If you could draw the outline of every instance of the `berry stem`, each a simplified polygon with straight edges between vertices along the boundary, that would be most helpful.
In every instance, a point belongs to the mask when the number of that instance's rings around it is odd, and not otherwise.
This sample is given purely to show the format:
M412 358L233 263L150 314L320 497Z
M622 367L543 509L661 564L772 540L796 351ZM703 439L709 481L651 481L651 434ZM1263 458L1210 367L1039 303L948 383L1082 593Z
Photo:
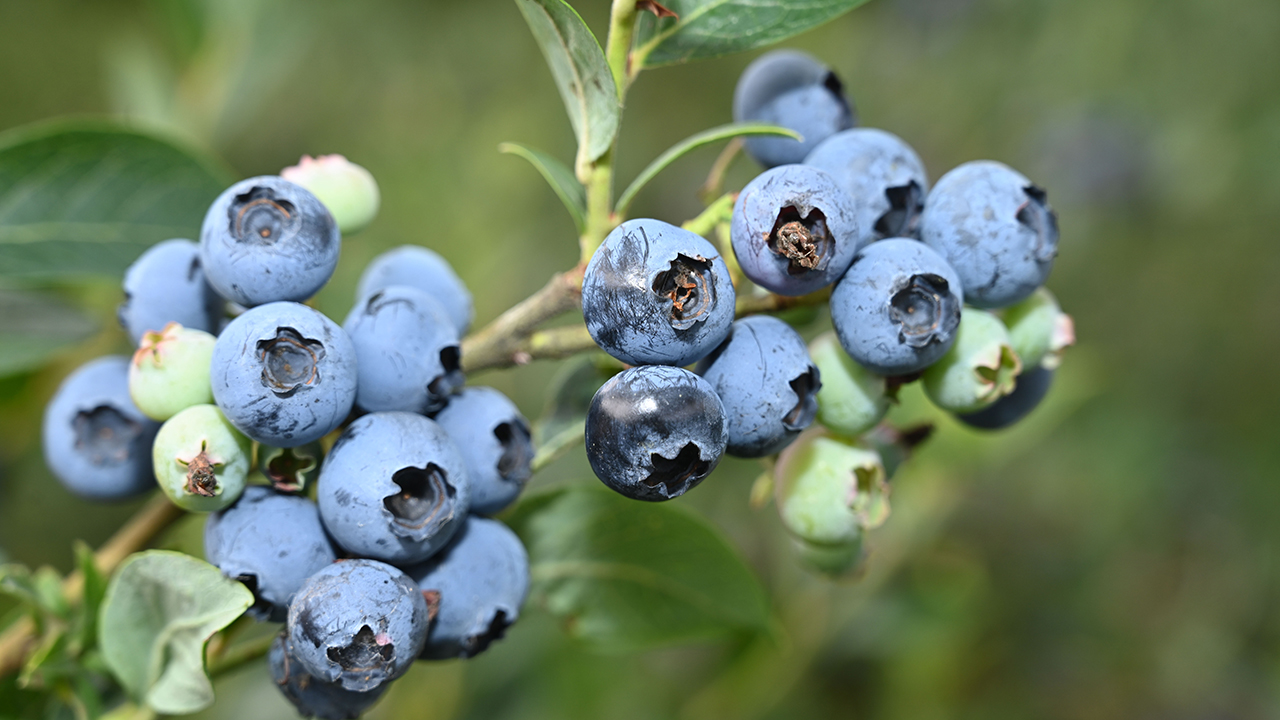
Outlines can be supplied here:
M250 640L225 648L217 658L211 658L208 664L208 674L211 679L215 679L266 655L270 649L271 645L275 638L275 634L268 634L264 637Z
M683 228L703 237L710 238L710 235L720 223L730 221L734 204L736 199L736 193L726 193L708 204L707 208L697 216L683 223Z
M544 287L511 308L483 328L464 340L462 344L463 367L466 373L487 368L504 367L520 364L522 345L540 324L563 313L580 306L583 265L553 276Z
M736 316L740 318L749 315L781 311L798 307L803 307L817 305L827 302L830 296L830 287L806 295L793 297L774 294L760 295L747 294L739 296L736 303Z

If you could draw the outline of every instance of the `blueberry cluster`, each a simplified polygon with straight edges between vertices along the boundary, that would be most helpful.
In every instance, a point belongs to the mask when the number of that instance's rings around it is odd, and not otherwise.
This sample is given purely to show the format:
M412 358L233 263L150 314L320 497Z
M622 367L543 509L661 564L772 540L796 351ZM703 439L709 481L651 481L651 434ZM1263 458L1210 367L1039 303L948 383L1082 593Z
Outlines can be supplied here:
M172 239L150 248L127 271L119 321L138 347L133 357L99 357L64 380L45 412L43 442L50 469L73 492L96 499L124 498L157 484L174 503L189 511L208 512L204 541L207 560L253 592L252 616L286 625L270 655L270 671L282 691L303 714L327 718L356 717L417 659L467 658L481 652L517 619L529 586L528 558L521 542L505 525L488 517L513 503L530 477L533 452L529 424L512 401L493 388L464 386L458 342L472 320L471 294L445 261L427 248L404 246L376 258L363 274L352 310L341 325L304 303L329 280L338 262L342 226L367 224L371 210L366 205L323 201L303 184L268 175L238 182L218 197L205 216L199 242ZM349 172L357 166L328 157L284 173L324 188L347 187L322 171Z

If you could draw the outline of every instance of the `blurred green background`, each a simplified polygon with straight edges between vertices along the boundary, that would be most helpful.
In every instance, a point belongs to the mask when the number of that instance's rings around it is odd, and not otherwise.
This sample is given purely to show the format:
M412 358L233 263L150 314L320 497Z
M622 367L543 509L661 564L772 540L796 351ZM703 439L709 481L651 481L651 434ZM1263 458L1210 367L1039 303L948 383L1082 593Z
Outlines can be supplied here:
M474 661L419 665L370 716L376 718L1250 718L1280 716L1280 437L1280 375L1272 371L1280 351L1280 172L1280 4L1270 0L875 0L832 23L783 44L813 52L840 71L865 125L889 129L917 147L934 179L960 162L986 157L1008 162L1048 189L1062 221L1061 255L1049 284L1076 322L1079 345L1069 353L1048 403L1021 426L1000 435L981 435L950 423L894 478L893 517L871 536L870 570L859 581L832 583L801 569L772 509L751 510L746 497L759 465L729 460L685 502L723 529L764 578L778 615L779 636L601 657L577 646L533 603L505 640ZM489 320L577 260L573 225L554 195L522 160L496 152L499 141L519 141L571 160L574 142L549 73L515 5L508 0L361 2L0 0L0 130L67 114L116 115L177 135L223 159L240 176L275 173L304 154L340 152L373 171L383 190L383 210L371 229L344 245L342 265L316 305L335 317L345 316L363 263L388 246L421 242L446 255L475 293L478 324ZM119 284L96 280L56 289L98 319L103 330L38 372L0 379L0 551L15 561L69 568L73 539L99 544L136 506L93 506L68 495L42 468L37 424L44 404L64 374L93 355L129 350L113 319ZM729 119L734 81L756 52L643 73L629 95L618 160L622 183L670 144ZM695 193L718 149L710 147L683 159L640 195L632 213L678 223L701 210ZM292 713L257 664L225 680L208 718L277 718ZM506 391L533 418L557 363L541 362L472 379ZM579 450L535 478L533 488L594 480ZM598 34L608 18L606 0L574 2ZM740 187L757 169L745 158L734 166L729 186ZM925 412L911 395L897 413L901 420Z

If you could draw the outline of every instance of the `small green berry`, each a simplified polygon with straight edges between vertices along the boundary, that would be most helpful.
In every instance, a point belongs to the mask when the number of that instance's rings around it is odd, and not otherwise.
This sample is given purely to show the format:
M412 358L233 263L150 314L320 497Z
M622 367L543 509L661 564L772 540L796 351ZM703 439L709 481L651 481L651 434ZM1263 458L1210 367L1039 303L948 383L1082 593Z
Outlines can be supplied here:
M782 453L775 468L775 501L784 525L796 537L807 542L823 546L845 545L858 541L865 530L879 527L889 515L888 493L885 472L879 456L875 451L826 434L823 430L810 429L803 434Z
M323 457L323 450L318 441L292 448L278 448L260 445L258 451L258 469L277 491L288 493L300 493L317 478Z
M827 332L812 341L809 347L811 359L820 371L823 383L818 393L818 421L834 432L849 437L860 435L875 426L887 413L891 402L886 378L874 374L851 359L839 343L834 332Z
M214 405L203 404L189 407L176 414L161 426L153 446L153 463L158 483L167 496L178 506L189 511L212 512L229 506L242 494L251 466L251 444L247 437L234 428Z
M798 539L795 542L799 556L803 563L812 569L823 574L834 577L856 574L863 569L866 556L863 537L850 542L831 545L818 544Z
M955 413L970 413L984 408L1012 391L1022 366L1010 343L1008 331L997 317L989 312L967 307L963 311L956 341L948 352L937 362L924 371L922 382L925 393L938 407Z
M1070 316L1062 312L1056 300L1047 288L1042 287L1025 300L1009 307L1004 311L1003 320L1009 332L1011 346L1022 362L1024 370L1043 365L1050 370L1060 366L1062 352L1075 341L1073 320Z
M379 208L380 196L378 185L369 171L349 161L343 155L333 154L313 158L304 155L298 165L289 167L281 171L281 177L308 190L326 206L344 235L355 234L369 225L375 217Z
M213 402L210 378L211 359L216 337L202 330L185 328L177 323L170 323L161 331L147 331L143 335L129 367L128 379L130 395L135 405L147 416L158 421L167 420L185 408Z

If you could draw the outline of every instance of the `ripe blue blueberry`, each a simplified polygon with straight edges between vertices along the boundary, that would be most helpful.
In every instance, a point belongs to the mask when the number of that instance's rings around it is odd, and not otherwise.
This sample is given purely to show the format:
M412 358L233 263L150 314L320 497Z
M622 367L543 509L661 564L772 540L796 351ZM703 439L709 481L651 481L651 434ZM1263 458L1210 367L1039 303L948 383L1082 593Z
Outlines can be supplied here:
M414 413L388 412L368 414L352 422L341 434L327 456L318 481L317 497L322 520L335 542L353 554L399 564L422 562L444 546L465 520L470 503L470 484L465 462L449 435L434 421Z
M521 607L528 593L530 580L528 556L520 539L500 521L472 516L445 549L425 563L405 569L424 593L436 592L439 598L438 612L423 651L423 658L430 659L470 658L485 650L492 641L502 638L508 627L518 619Z
M248 310L229 324L215 343L211 379L215 401L229 420L251 439L276 447L293 447L315 441L338 427L350 413L357 391L356 351L346 333L330 319L308 306L280 301Z
M766 171L748 183L736 199L731 227L732 246L743 273L755 283L775 293L792 296L807 294L835 282L846 270L859 249L862 235L854 199L826 171L807 165L783 165Z
M90 499L107 500L127 498L154 487L151 445L160 425L143 415L131 400L128 385L129 358L121 356L106 356L87 362L65 378L48 404L43 417L42 442L46 463L56 478L74 494Z
M957 415L958 419L972 427L987 430L996 430L1008 427L1019 421L1037 407L1048 393L1056 370L1037 365L1017 376L1013 391L978 412Z
M428 293L411 286L391 286L375 292L357 304L348 315L343 326L356 350L358 379L356 403L362 410L370 412L401 411L429 414L443 409L455 391L462 387L464 380L460 365L459 337L443 308Z
M959 166L942 177L929 194L921 221L921 239L940 253L956 271L962 282L966 302L978 308L1001 308L1024 299L1042 285L1049 275L1058 247L1058 230L1056 214L1049 205L1045 191L1008 166L992 161L974 161Z
M248 612L259 620L284 621L291 600L309 576L336 561L335 553L321 524L315 503L304 497L280 494L265 486L248 486L236 503L227 508L209 515L205 523L203 539L206 560L220 569L227 577L240 581L254 593L255 602Z
M584 276L582 292L583 316L592 338L609 354L628 364L687 365L708 354L727 336L734 317L735 295L728 268L718 251L705 239L687 230L650 218L627 221L611 232L589 261Z
M812 362L803 339L786 322L770 316L752 316L735 322L729 339L719 348L699 363L696 372L710 384L724 404L728 434L727 453L741 457L761 457L779 452L812 423L817 412L816 393L821 386L819 370Z
M366 692L357 692L344 689L341 685L325 682L309 674L288 649L287 632L283 631L273 641L267 656L269 671L273 682L302 716L317 718L321 720L353 720L363 714L379 700L390 684L386 683Z
M906 238L891 238L874 243L863 249L833 291L830 301L832 322L843 347L855 361L878 374L892 376L918 372L941 358L954 342L961 316L963 298L957 274L938 254L922 243Z
M337 561L309 577L290 604L286 628L289 652L307 674L350 691L368 692L404 674L421 652L426 639L430 620L426 601L414 581L398 569L384 563L366 559Z
M473 317L473 303L471 293L446 260L437 253L427 248L413 245L405 245L387 251L374 258L365 269L360 278L356 294L357 303L376 292L394 285L408 285L429 293L442 305L456 328L459 337L465 336L470 327Z
M160 331L172 321L185 327L217 334L223 314L224 301L206 281L200 260L198 245L191 240L171 239L157 244L145 251L126 271L123 284L124 300L116 312L120 323L136 346L146 331Z
M825 170L852 196L857 205L858 225L863 235L860 246L889 237L918 237L920 216L928 188L926 171L922 162L913 149L897 136L882 130L870 128L853 128L833 135L822 142L806 158L804 163Z
M529 424L512 401L499 391L488 387L469 387L453 398L448 406L435 416L435 420L453 439L467 464L471 487L470 512L489 515L499 512L514 501L532 475L531 465L534 454Z
M702 481L718 464L727 445L728 433L724 406L709 383L693 373L680 368L664 366L641 366L626 370L607 381L594 395L587 415L585 437L587 457L595 474L609 487L631 499L661 501L680 496Z
M746 151L765 167L801 162L825 138L856 125L855 115L841 82L833 71L808 54L792 50L778 50L764 54L751 63L742 74L735 89L733 115L735 122L763 122L782 126L797 131L803 140L774 136L749 136L744 139Z
M307 190L276 176L261 176L244 180L225 190L210 207L203 221L200 245L200 257L208 282L225 298L247 307L280 301L300 302L311 297L326 283L336 269L340 246L340 233L334 220L323 204Z

